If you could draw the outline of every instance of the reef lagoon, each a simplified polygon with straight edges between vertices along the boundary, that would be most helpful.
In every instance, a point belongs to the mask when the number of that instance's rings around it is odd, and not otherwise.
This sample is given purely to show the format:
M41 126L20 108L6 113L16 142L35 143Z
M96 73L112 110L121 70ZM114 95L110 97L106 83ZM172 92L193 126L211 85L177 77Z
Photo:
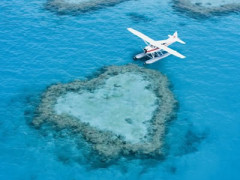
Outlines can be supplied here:
M204 16L189 9L177 8L175 0L131 0L118 3L97 5L96 8L90 7L85 10L67 11L60 12L56 9L47 9L48 0L1 0L0 5L0 119L0 179L48 180L77 179L103 180L108 179L121 180L125 179L180 180L223 180L227 179L239 180L240 158L240 109L240 72L239 37L240 15L238 10L221 11ZM143 65L144 61L133 61L133 57L140 52L145 44L126 30L129 26L156 40L164 39L177 30L180 38L186 42L185 46L175 43L169 47L187 56L184 60L172 56L150 65ZM205 7L205 1L191 1ZM161 118L156 116L161 114Z

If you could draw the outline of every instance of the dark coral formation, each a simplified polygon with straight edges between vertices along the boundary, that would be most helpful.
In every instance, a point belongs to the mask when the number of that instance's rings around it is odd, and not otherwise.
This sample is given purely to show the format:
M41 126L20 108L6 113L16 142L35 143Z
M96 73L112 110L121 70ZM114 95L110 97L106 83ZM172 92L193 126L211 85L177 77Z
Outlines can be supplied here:
M221 15L240 11L240 3L231 3L219 6L211 6L211 3L209 3L208 7L204 6L200 3L192 3L191 0L173 0L173 7L178 11L186 13L192 17L197 18L207 18L216 15Z
M46 4L46 8L52 11L54 11L60 14L77 14L94 10L107 6L112 6L127 0L83 0L81 3L81 0L78 1L80 2L74 3L73 2L66 0L48 0Z
M111 66L103 69L102 73L96 77L86 81L77 80L66 84L61 84L61 83L48 87L42 96L41 101L36 111L36 114L32 122L33 126L37 128L43 127L47 125L56 130L67 130L72 134L81 135L91 146L94 151L105 161L120 157L121 155L125 156L146 157L158 157L164 155L163 146L164 148L164 141L166 130L166 123L173 117L176 105L176 101L172 93L169 88L168 78L157 71L139 67L135 65L126 65L124 66ZM158 99L158 104L157 108L153 114L150 125L149 125L146 140L138 143L132 143L124 140L123 136L117 135L110 131L103 131L91 126L87 123L81 122L78 118L65 114L56 114L54 107L57 102L57 99L67 93L72 92L78 92L82 90L85 90L93 92L97 88L101 88L107 79L113 76L120 74L129 73L129 72L137 74L150 82L150 86L146 87L153 92ZM125 123L131 123L131 120L127 119Z

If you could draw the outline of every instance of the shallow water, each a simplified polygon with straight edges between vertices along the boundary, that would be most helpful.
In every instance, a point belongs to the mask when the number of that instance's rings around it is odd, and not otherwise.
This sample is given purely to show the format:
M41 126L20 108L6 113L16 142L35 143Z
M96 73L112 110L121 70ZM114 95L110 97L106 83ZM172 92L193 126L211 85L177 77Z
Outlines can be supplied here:
M204 19L192 19L173 10L171 1L149 0L127 1L114 6L100 9L75 16L68 15L60 16L44 9L44 1L36 0L9 1L4 0L0 2L0 83L0 120L0 179L108 179L114 177L114 179L216 179L239 179L240 157L240 109L240 77L239 32L240 14L231 14ZM175 44L170 46L185 55L187 59L179 59L172 56L147 67L158 70L167 75L171 82L173 90L179 103L179 107L176 120L170 124L169 132L167 137L170 149L169 155L164 161L156 160L149 161L133 160L129 161L121 160L118 164L103 168L88 168L79 159L83 158L77 147L72 140L45 136L28 124L32 117L31 110L37 103L39 95L50 84L58 82L68 82L78 78L84 79L103 66L112 65L121 65L132 62L132 56L142 50L143 42L128 32L126 27L132 27L145 33L154 39L163 39L177 30L180 38L187 42L187 45ZM133 62L141 66L143 62Z

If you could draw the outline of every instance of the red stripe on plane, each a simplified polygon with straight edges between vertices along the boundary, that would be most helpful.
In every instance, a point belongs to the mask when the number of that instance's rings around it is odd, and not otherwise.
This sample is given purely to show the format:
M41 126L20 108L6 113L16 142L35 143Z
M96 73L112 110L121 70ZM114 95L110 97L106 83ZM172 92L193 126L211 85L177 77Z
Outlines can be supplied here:
M151 52L156 50L160 48L157 48L153 49L146 52Z

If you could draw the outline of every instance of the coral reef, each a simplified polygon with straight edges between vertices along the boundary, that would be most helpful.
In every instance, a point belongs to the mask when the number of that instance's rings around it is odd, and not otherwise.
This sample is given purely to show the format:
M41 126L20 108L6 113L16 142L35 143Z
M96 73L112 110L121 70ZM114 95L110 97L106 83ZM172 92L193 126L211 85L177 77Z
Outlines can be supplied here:
M84 81L77 80L73 82L62 84L61 83L48 87L42 96L41 101L37 109L32 123L37 129L47 125L56 130L67 130L73 134L80 135L89 143L94 151L103 159L107 161L122 156L128 156L133 155L137 157L155 157L164 155L164 141L167 123L175 114L176 101L172 93L169 88L168 78L157 71L139 67L135 65L126 65L124 66L111 66L103 69L102 73L91 79Z
M182 11L186 11L189 15L196 17L210 17L214 15L221 15L227 13L236 12L240 11L240 5L239 1L235 0L173 0L174 4L174 8L182 12Z
M46 8L52 11L54 11L61 14L69 14L67 13L75 14L83 12L88 12L86 11L97 9L106 6L111 6L127 0L48 0L46 4Z

